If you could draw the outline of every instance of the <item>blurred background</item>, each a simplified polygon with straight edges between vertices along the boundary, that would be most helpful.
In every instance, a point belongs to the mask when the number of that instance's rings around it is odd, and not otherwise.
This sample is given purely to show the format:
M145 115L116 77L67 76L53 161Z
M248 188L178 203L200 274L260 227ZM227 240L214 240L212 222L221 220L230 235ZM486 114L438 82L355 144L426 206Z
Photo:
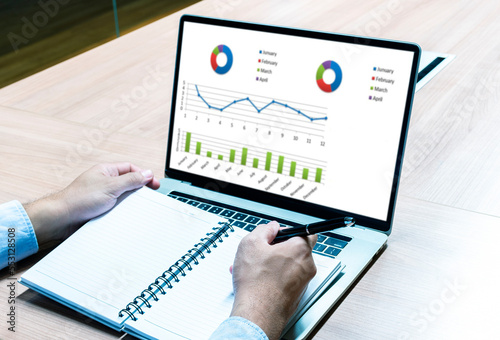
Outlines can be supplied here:
M201 0L67 0L0 0L0 88L10 84L118 37L188 6Z

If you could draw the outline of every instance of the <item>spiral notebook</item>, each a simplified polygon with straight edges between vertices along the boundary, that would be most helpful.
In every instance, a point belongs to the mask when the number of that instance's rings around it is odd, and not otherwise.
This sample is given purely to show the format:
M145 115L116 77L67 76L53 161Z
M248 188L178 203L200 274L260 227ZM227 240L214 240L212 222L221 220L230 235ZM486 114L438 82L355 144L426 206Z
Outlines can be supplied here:
M143 188L129 195L108 213L90 221L25 273L20 279L21 283L116 330L121 330L140 338L151 339L206 339L230 313L233 301L232 279L229 271L240 240L249 232L233 227L220 217L175 200L147 188ZM322 256L314 256L318 271L303 297L296 315L304 312L307 307L326 287L325 283L340 272L340 263Z

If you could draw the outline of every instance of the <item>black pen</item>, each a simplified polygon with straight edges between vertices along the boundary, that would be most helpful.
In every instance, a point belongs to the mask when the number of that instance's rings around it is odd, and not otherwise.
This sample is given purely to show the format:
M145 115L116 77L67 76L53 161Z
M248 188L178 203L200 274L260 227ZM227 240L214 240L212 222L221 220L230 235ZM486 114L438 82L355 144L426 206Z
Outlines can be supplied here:
M355 219L351 217L342 217L309 224L299 227L287 228L279 230L277 235L272 243L278 243L286 240L292 237L297 236L306 236L323 232L329 231L343 227L353 226L355 223Z

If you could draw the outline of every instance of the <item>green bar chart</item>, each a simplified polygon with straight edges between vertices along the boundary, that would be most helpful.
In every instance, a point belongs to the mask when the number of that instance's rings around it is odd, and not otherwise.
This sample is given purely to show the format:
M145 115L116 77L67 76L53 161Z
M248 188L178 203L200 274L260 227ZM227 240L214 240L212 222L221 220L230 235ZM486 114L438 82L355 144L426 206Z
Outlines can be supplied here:
M292 177L296 176L295 175L296 166L296 162L294 161L292 161L290 166L290 170L289 175Z
M302 174L302 179L306 180L308 179L309 169L305 168L304 167Z
M187 132L186 135L185 148L185 152L189 153L190 149L191 133L189 132Z
M279 156L277 171L277 173L281 174L283 173L284 157L285 156Z
M242 150L241 165L246 165L248 150L247 148L243 148Z
M315 181L316 182L320 183L321 182L322 170L321 168L317 168L316 170Z
M216 157L217 160L237 164L253 169L258 169L264 171L318 183L323 183L324 179L326 164L317 160L313 160L288 154L273 150L266 150L263 148L247 146L236 142L203 135L185 131L183 135L181 148L184 152L198 155L213 159Z
M267 152L266 154L266 158L265 169L266 171L270 171L271 166L272 154L271 152Z

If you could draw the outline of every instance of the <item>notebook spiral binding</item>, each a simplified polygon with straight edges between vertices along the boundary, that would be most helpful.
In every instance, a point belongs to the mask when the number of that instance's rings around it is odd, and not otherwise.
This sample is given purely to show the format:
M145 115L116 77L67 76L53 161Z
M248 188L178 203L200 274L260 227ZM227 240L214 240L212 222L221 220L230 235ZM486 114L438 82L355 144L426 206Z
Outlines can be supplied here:
M149 300L158 301L159 299L157 294L166 295L166 289L173 289L173 284L180 281L180 277L186 276L186 271L191 271L194 265L199 265L199 259L205 259L206 254L212 253L212 248L217 248L217 243L223 242L223 237L229 237L228 231L233 233L234 229L229 223L223 222L218 222L220 226L212 228L213 231L208 233L185 254L180 258L159 276L152 283L130 302L128 303L126 307L120 310L119 317L129 316L134 321L138 320L134 313L144 314L144 307L149 308L153 307Z

